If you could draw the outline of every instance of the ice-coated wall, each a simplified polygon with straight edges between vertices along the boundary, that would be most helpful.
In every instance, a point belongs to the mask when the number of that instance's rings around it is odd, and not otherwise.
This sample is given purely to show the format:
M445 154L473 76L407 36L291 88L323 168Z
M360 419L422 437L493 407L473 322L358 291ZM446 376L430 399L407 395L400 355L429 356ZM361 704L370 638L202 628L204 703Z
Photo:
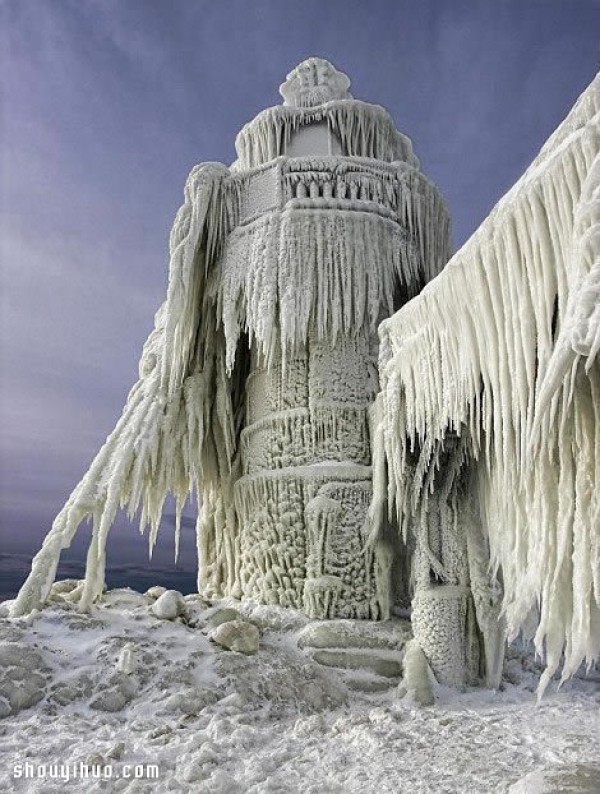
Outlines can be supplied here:
M481 632L489 682L499 681L504 643L503 620L510 638L534 625L534 646L548 664L538 689L541 694L562 659L564 680L585 660L589 665L600 656L600 368L597 356L600 345L600 80L597 76L524 174L441 273L416 299L380 326L380 390L376 410L373 518L380 518L382 500L389 497L404 532L414 536L416 589L413 617L414 635L440 677L454 681L467 677L473 613ZM445 669L455 654L455 669Z
M368 409L378 389L372 339L365 334L339 336L334 344L312 332L305 347L283 366L280 357L270 366L254 366L247 381L247 423L241 435L242 476L234 485L240 531L242 596L303 609L313 617L351 617L378 618L384 615L374 576L374 555L364 553L368 532L366 517L371 495L371 484Z

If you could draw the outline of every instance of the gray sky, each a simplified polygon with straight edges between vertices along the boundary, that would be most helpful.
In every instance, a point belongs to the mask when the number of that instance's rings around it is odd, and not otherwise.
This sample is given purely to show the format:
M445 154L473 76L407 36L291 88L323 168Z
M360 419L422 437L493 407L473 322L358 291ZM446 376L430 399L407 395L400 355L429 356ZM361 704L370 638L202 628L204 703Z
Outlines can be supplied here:
M412 140L425 172L437 182L450 205L456 247L464 241L523 170L593 77L598 64L599 3L592 0L412 0L218 0L5 0L0 7L3 58L1 80L4 97L1 144L2 159L1 480L0 551L33 553L51 522L115 422L137 373L138 356L166 290L168 233L190 168L202 160L234 160L233 138L241 126L264 107L279 103L278 86L299 61L311 55L326 57L351 77L353 96L384 105ZM131 538L118 530L112 536L113 546L129 559Z

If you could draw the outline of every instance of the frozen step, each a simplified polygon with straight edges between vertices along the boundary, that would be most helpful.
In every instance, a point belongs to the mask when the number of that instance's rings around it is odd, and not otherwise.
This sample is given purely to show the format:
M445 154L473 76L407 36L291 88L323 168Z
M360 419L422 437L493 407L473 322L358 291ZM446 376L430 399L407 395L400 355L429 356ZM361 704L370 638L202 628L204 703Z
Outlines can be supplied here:
M379 622L373 621L345 619L336 619L311 623L301 632L298 638L298 645L302 648L331 649L339 648L380 649L401 650L407 641L412 637L410 620L393 619Z
M398 652L379 649L354 649L317 649L312 652L312 658L318 663L324 666L347 670L367 670L379 676L390 678L396 678L402 676L402 669L401 656Z
M389 691L392 688L396 687L401 679L394 677L393 678L376 675L360 671L352 675L349 674L344 677L344 682L349 689L366 694L375 694Z

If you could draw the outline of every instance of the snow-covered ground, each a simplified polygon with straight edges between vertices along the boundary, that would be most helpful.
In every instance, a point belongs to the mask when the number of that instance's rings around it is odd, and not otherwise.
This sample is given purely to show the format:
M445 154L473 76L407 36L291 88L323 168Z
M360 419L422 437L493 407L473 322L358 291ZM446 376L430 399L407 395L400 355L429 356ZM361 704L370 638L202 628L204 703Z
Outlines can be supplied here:
M208 605L197 596L165 598L156 606L155 596L124 590L109 591L89 615L82 615L67 599L69 586L58 582L54 605L28 618L0 619L0 792L193 792L197 794L295 794L434 792L537 794L541 792L600 792L600 689L597 680L576 678L557 692L550 688L539 706L534 692L540 669L531 656L511 650L505 667L503 691L470 690L462 694L438 687L434 707L420 708L397 695L401 646L409 635L409 625L400 619L379 625L333 621L323 630L295 611L226 601ZM80 763L113 778L41 779L46 764L46 773L82 774ZM250 654L225 649L218 642L244 641L250 650L258 634L249 624L258 627L259 652ZM160 618L171 610L180 614L176 619ZM345 670L323 664L345 664Z

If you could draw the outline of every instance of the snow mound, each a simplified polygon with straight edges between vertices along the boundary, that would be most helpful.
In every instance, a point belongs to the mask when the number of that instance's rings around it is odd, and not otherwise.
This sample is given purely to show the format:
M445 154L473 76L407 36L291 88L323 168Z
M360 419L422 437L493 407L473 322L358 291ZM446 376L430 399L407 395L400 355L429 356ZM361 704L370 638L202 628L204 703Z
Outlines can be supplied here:
M390 791L505 792L532 773L558 765L583 770L593 765L600 737L599 694L592 681L573 680L536 707L534 692L540 666L523 650L510 651L502 692L469 689L462 696L435 684L436 706L417 709L412 698L400 699L396 685L380 688L381 679L365 668L343 669L317 663L315 651L351 654L354 661L377 655L402 658L403 646L410 636L405 621L390 621L364 629L365 635L349 645L347 621L313 622L297 611L225 600L209 604L197 596L185 596L180 615L168 621L157 617L151 608L163 591L142 594L125 588L106 592L88 614L81 614L67 596L79 585L55 585L55 603L36 615L0 619L0 692L5 716L0 721L0 791L36 794L161 791L206 793L365 794ZM115 774L109 789L101 779L61 780L14 778L12 770L26 762L34 765L93 763L101 770L110 764ZM252 655L227 650L210 641L214 618L230 612L238 616L220 623L223 628L242 622L260 635L259 650ZM160 781L116 779L124 764L158 764Z
M509 788L509 794L596 794L600 789L600 765L594 764L573 764L571 765L560 765L553 768L546 768L529 774Z
M221 623L211 634L211 639L220 646L230 650L236 651L247 654L253 654L257 652L259 647L259 631L257 627L252 624L242 620L231 620Z

